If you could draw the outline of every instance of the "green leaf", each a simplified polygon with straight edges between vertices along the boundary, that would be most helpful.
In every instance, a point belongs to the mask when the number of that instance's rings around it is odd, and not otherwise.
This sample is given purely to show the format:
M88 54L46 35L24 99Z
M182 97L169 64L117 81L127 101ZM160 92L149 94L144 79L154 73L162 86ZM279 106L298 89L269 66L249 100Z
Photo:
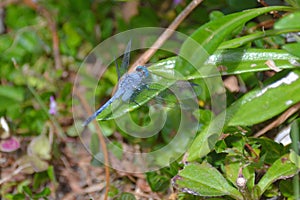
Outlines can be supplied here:
M41 46L38 35L34 32L32 31L29 31L25 32L20 35L20 39L18 40L18 44L19 44L21 49L25 49L28 52L32 53L36 53L40 51L41 50Z
M120 197L117 198L117 200L136 200L135 196L134 195L130 193L125 192L121 194Z
M22 101L23 101L25 92L23 88L18 87L6 86L0 86L0 111L4 110L8 110L12 111L12 109L18 107ZM10 112L9 114L11 114Z
M186 166L183 170L181 170L177 176L173 178L173 184L179 189L184 192L199 196L204 196L208 197L221 196L228 195L236 199L242 199L242 196L238 190L229 184L225 178L221 174L219 171L207 163L205 162L199 165L197 164L190 164Z
M294 195L293 188L293 181L291 180L282 180L281 182L280 180L279 187L280 191L284 197L290 197L288 198L293 199Z
M200 66L205 62L208 57L207 51L210 54L214 52L224 39L228 35L239 26L252 19L264 13L274 10L290 10L293 8L287 7L277 6L275 7L268 7L249 10L243 12L232 14L216 20L210 22L200 27L183 45L180 51L180 56L182 56L190 62L195 66ZM117 106L114 110L114 115L112 115L112 110L110 106L101 113L97 118L99 120L106 120L116 118L126 113L131 111L144 104L161 92L172 85L175 81L164 79L159 78L156 80L159 84L158 88L155 88L156 91L152 90L142 91L140 95L140 99L135 100L139 105L135 103L128 104L124 105L119 105L123 102L116 102ZM182 60L177 60L175 67L175 72L180 72L186 75L190 74L195 71L191 67L190 65L186 66L182 62ZM165 63L169 66L174 66L174 63ZM170 78L175 73L168 73ZM196 77L193 76L189 78ZM177 79L179 77L174 77Z
M291 161L292 162L300 169L300 157L295 151L291 150L290 157L289 158Z
M51 190L47 187L45 187L42 191L32 196L37 199L44 198L50 195L51 194Z
M296 12L294 12L284 17L277 21L274 25L274 29L300 29L300 25L299 21L300 17L300 11Z
M49 160L51 157L51 145L49 139L46 135L47 134L41 134L33 139L30 143L28 147L28 151L30 155L34 155L42 159Z
M209 17L211 21L224 17L224 14L220 11L217 10L213 11L209 13Z
M52 165L50 166L49 167L47 171L48 176L51 181L55 184L57 184L57 179L56 179L54 167Z
M296 8L300 8L300 0L286 0L284 1Z
M174 80L167 79L153 74L152 77L156 80L152 82L154 83L150 83L149 86L150 89L144 89L134 98L135 102L123 102L119 99L114 102L99 114L97 118L99 120L107 120L117 118L129 112L134 110L147 102L152 99L156 96L161 92L170 87L174 82Z
M225 116L222 114L220 114L207 126L202 130L198 134L198 135L194 140L188 151L188 156L187 160L189 161L193 161L199 158L201 158L208 154L214 147L219 137L219 132L220 132L218 127L223 126L222 120Z
M235 126L242 125L244 126L256 124L271 118L277 115L296 103L300 101L299 89L300 89L299 71L295 71L289 73L289 74L273 83L266 86L262 89L256 89L248 93L231 105L226 111L226 119L225 124L229 126ZM220 127L220 121L225 113L222 113L208 126L200 132L192 144L188 152L188 160L191 161L204 156L211 151L219 137L218 127ZM287 95L281 95L283 94L289 94ZM258 113L264 113L259 115Z
M32 193L31 189L27 186L24 186L23 189L24 192L31 197L32 197Z
M272 7L267 7L247 10L240 12L228 15L210 22L202 26L191 35L191 38L187 39L182 46L179 55L190 63L190 65L180 59L176 64L176 72L179 72L185 76L191 74L195 72L196 68L199 69L206 60L209 57L207 56L212 54L224 40L227 36L231 34L234 30L250 20L260 15L272 11L277 10L288 11L293 9L291 7L277 6Z
M283 156L274 162L272 166L270 167L266 173L261 179L258 183L257 185L260 190L260 196L262 195L271 184L277 180L281 179L285 179L293 176L296 174L298 170L294 163L292 163L289 159L289 155L284 155L286 156Z
M219 74L224 75L231 75L252 72L266 71L271 69L266 65L266 61L270 60L274 61L275 65L280 69L286 69L297 68L292 63L292 61L296 61L297 57L291 55L285 51L281 50L273 49L233 49L231 50L223 50L217 51L211 56L209 58L205 63L203 67L216 66L222 66L216 74L208 74L211 76L218 76ZM187 79L204 78L208 76L202 76L197 73L192 75Z
M297 56L299 60L300 56L300 42L296 43L293 43L284 45L281 47L291 54Z
M295 70L295 71L289 73L282 78L268 85L261 89L256 89L248 93L238 100L227 109L227 114L229 119L228 126L236 126L240 125L245 126L256 124L262 122L275 116L279 114L294 104L300 101L300 95L298 91L300 90L300 72ZM262 113L264 114L257 114Z
M155 192L164 191L167 189L168 189L170 183L170 179L165 176L159 174L155 172L147 172L146 174L146 178L148 183L151 188L151 190Z
M9 27L13 29L19 29L28 26L37 24L40 19L36 17L37 15L37 13L32 9L28 7L30 6L22 6L20 5L18 6L11 5L6 8L6 11L5 24ZM22 15L19 14L22 13Z
M15 200L25 200L26 198L27 197L23 194L18 194L14 195L12 199Z
M42 171L44 172L35 173L34 175L33 182L32 186L33 190L37 190L38 189L42 186L49 181L49 178L46 171Z
M0 50L1 52L5 52L5 50L6 50L12 45L13 41L13 40L10 35L2 35L4 34L0 35ZM4 57L3 59L5 59Z
M67 22L63 25L63 29L65 33L66 37L66 42L69 47L72 48L72 49L77 47L81 42L82 38L77 31L76 31L74 26L73 25L73 24Z
M93 156L97 154L99 151L100 144L99 143L99 139L97 133L92 133L91 137L90 146L91 154L92 152Z
M300 127L300 120L298 117L292 124L290 134L292 141L291 148L290 159L300 170L300 163L299 148L300 134L299 135Z
M299 32L300 30L300 29L281 29L279 30L273 30L261 31L257 32L241 37L236 38L223 42L218 48L218 49L222 49L235 48L243 46L258 39L264 38L266 37L280 35L286 33L295 32ZM263 49L266 50L271 50L269 49Z
M241 163L237 162L229 162L231 163L225 164L225 174L227 179L231 181L231 183L237 187L236 184L237 179L239 175L239 170L241 166ZM243 175L247 181L247 186L250 191L253 188L255 179L255 172L252 167L247 166L245 168L244 166L242 171Z
M250 72L266 71L271 69L265 64L267 60L272 60L276 65L279 69L288 69L297 68L292 61L296 61L298 58L290 54L283 50L271 49L245 49L241 48L239 49L219 50L209 57L205 63L203 64L203 68L213 67L218 66L222 66L222 69L214 73L206 74L202 74L196 73L186 77L186 80L191 80L201 78L206 78L214 76L225 75L232 75ZM150 72L158 75L163 77L170 78L170 74L175 74L174 69L177 57L171 57L152 65L148 68Z
M271 139L265 137L261 137L259 138L251 138L251 140L255 142L261 146L260 148L261 150L260 155L261 159L263 157L265 157L264 162L271 165L273 163L282 156L287 153L288 153L287 149L285 149L283 145L278 143Z
M19 102L23 101L24 97L24 93L25 93L24 89L19 87L5 86L0 86L0 95L1 99L3 97L10 99L10 100Z
M273 60L279 69L286 69L297 68L290 62L295 59L296 61L297 57L291 55L285 51L281 50L271 49L234 49L230 50L220 50L215 52L215 54L211 55L202 68L208 68L218 66L223 66L222 71L216 71L216 73L204 74L195 73L185 78L188 80L191 80L199 78L207 78L212 76L227 75L231 75L244 73L251 72L256 72L270 70L270 68L265 64L266 60ZM152 65L148 68L151 73L157 76L162 77L158 81L163 87L158 88L157 86L155 90L147 90L142 92L139 96L140 100L135 100L141 105L142 105L173 84L173 81L168 78L174 77L172 74L175 74L174 70L177 57L172 57L167 59L163 60ZM97 119L100 120L107 120L122 116L122 115L139 107L136 103L132 103L122 107L117 107L114 111L114 115L111 115L111 110L110 106L99 115ZM181 77L176 77L178 79Z
M180 51L180 56L189 61L193 66L189 64L180 59L175 60L177 61L172 74L168 69L168 78L177 79L187 79L187 76L195 72L194 66L198 66L198 68L206 61L210 54L214 52L225 38L229 35L238 27L250 20L260 15L273 10L292 10L292 7L274 6L248 10L241 12L225 16L225 17L212 21L202 26L196 31L195 31L191 37L184 42ZM134 99L139 105L135 103L120 105L123 102L114 102L115 106L109 106L96 118L99 120L107 120L119 117L139 107L144 104L172 85L175 81L159 78L156 80L159 84L158 88L155 88L156 91L152 90L142 91L139 100ZM211 69L210 71L201 74L207 75L211 75ZM175 63L165 63L169 66L173 67ZM178 76L178 71L186 77ZM197 75L192 75L190 79L195 77ZM113 116L111 107L115 107L113 110Z

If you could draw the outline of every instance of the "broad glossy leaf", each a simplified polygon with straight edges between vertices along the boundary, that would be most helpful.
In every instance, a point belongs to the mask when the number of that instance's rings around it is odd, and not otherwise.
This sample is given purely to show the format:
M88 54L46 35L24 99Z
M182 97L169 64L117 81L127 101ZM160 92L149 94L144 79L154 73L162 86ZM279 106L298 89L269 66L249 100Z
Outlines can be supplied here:
M273 10L290 10L293 8L281 6L275 6L273 7L268 7L248 10L226 16L220 19L217 19L206 24L200 27L191 37L185 41L180 51L180 56L189 61L192 65L200 67L206 61L209 56L208 55L213 53L221 43L224 39L227 36L238 27L242 25L248 21L260 15ZM173 79L187 79L186 75L187 76L196 71L191 65L186 65L186 63L182 63L181 59L176 60L175 70L173 70L173 73L168 74L168 77L172 78L172 80L168 79L158 79L159 86L155 90L142 91L140 95L140 100L136 100L139 105L135 103L123 105L119 102L113 111L114 115L111 115L112 109L108 109L113 106L111 106L103 111L97 118L99 120L106 120L116 118L128 112L133 110L147 102L158 94L162 91L169 87L174 83ZM167 67L175 65L174 64L167 63ZM185 76L180 76L178 72L179 72ZM210 69L208 75L212 75L210 73Z
M300 20L300 11L296 12L295 12L288 15L277 21L274 25L274 29L295 29L293 28L299 29L300 27L299 18Z
M267 60L271 60L275 62L276 66L280 69L290 69L298 67L294 64L298 58L282 50L272 49L245 49L239 48L241 49L219 50L212 54L203 65L203 68L215 67L221 66L217 73L209 74L210 75L195 73L190 76L186 77L186 80L190 80L200 78L206 78L214 76L225 75L231 75L244 73L251 72L256 72L270 70L270 68L265 64ZM152 73L168 78L174 77L175 75L174 68L177 57L171 57L152 65L148 68ZM176 79L180 79L180 77L176 77Z
M98 115L97 119L100 120L107 120L117 118L129 112L134 110L147 102L155 97L161 92L168 88L176 81L168 79L167 79L160 77L156 76L155 75L156 79L153 83L148 84L150 89L143 89L135 98L135 102L122 102L121 100L117 100L109 106L108 107L107 109L103 110L103 112Z
M222 127L224 125L223 123L224 113L219 114L214 120L212 120L210 124L203 129L194 140L188 151L188 156L187 160L189 161L193 161L199 158L201 158L205 156L214 148L215 144L218 139L220 135L219 131L220 132L218 127Z
M249 43L253 41L258 39L267 37L272 36L280 35L286 33L295 32L299 32L300 30L300 28L296 29L287 29L271 30L256 32L242 37L234 38L234 39L223 42L218 48L218 49L222 49L235 48L240 47Z
M300 86L300 71L295 70L275 82L268 85L261 89L256 89L248 93L238 100L227 109L227 114L229 118L229 122L228 125L232 126L236 126L240 125L244 126L256 124L262 122L275 116L282 112L294 104L300 101L300 92L299 94Z
M212 67L218 66L222 66L222 70L209 74L202 74L196 73L184 78L187 80L190 80L200 78L207 78L212 76L227 75L231 75L244 73L249 72L255 72L269 70L271 69L264 63L268 60L273 60L279 69L288 69L297 67L292 64L297 58L282 50L254 49L234 49L230 50L219 50L215 52L215 54L211 55L205 63L203 67L209 70ZM150 72L156 75L162 77L158 80L160 87L153 90L145 90L138 96L136 100L139 104L133 103L127 104L120 107L116 108L114 112L114 116L111 115L111 111L110 107L102 112L96 119L103 120L107 120L115 118L121 116L125 113L133 110L139 107L139 105L142 105L173 84L172 78L179 79L183 78L176 75L174 70L177 57L173 57L166 59L152 65L148 68Z
M197 164L191 164L187 165L184 169L180 171L178 175L173 178L173 185L182 191L195 195L200 196L204 196L208 197L228 195L236 199L242 199L242 196L238 190L229 184L219 171L206 162L199 165Z
M262 195L271 184L277 180L281 179L285 179L294 176L298 171L296 165L289 160L289 155L285 155L274 162L272 166L270 167L266 173L261 179L258 183L257 185L260 190L260 195Z
M284 45L282 48L285 49L285 50L293 55L297 56L299 60L300 58L300 42L296 43L293 43Z
M292 10L292 7L277 6L272 7L268 7L246 10L245 11L232 14L223 17L209 22L201 27L192 34L190 38L185 41L180 51L179 55L189 63L185 62L180 59L176 64L176 72L179 72L185 76L189 75L195 72L206 60L218 47L224 40L227 36L231 34L234 30L250 20L260 15L274 10L287 11Z

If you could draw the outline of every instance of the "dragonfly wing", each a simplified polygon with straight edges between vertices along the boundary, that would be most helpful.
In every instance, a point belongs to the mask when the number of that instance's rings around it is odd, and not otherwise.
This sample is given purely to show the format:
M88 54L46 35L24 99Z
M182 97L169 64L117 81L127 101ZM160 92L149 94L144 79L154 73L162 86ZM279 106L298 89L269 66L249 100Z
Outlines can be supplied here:
M131 39L128 43L126 48L124 54L121 66L121 70L124 72L127 72L129 64L130 59L131 45Z
M130 56L131 44L131 40L130 40L127 45L125 50L124 53L121 66L119 66L115 58L115 62L118 78L119 81L121 77L127 72L129 64Z
M114 58L115 62L116 69L118 77L118 79L119 81L122 75L117 61L116 58Z

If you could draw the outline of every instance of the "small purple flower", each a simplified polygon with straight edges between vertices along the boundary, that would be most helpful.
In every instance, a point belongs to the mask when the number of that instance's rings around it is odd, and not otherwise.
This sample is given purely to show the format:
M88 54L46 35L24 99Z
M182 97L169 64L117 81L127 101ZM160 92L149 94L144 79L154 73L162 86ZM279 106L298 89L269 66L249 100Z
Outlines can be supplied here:
M0 150L3 152L12 152L18 149L19 147L20 149L20 144L18 140L14 137L12 137L6 140L1 141L0 146Z
M50 103L49 114L54 115L57 113L57 105L55 100L53 96L50 96Z
M175 6L181 3L183 1L181 0L173 0L173 3Z

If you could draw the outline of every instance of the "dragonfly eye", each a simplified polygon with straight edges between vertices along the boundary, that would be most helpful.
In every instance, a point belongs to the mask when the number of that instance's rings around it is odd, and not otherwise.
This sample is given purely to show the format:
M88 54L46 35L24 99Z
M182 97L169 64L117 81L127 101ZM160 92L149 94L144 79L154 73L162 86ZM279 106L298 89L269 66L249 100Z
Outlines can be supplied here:
M139 71L143 71L143 66L137 66L136 69L136 71L141 72Z
M137 72L141 72L143 75L147 77L149 75L148 70L145 66L138 66L136 69Z

